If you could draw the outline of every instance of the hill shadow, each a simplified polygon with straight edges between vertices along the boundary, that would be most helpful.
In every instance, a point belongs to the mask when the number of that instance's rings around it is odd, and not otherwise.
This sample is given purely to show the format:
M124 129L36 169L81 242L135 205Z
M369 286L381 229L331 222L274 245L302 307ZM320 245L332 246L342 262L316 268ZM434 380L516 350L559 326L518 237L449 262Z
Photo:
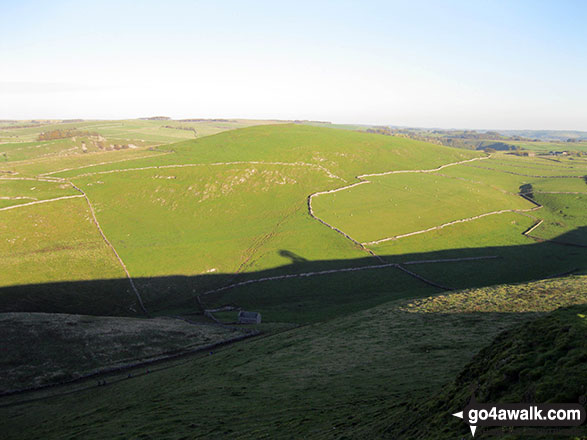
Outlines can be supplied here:
M181 314L186 315L203 314L204 309L228 306L262 312L265 321L313 322L364 309L398 298L416 298L437 293L443 290L425 281L456 289L522 282L571 273L584 273L587 269L587 247L573 244L571 240L587 236L587 227L581 227L560 236L554 241L537 242L525 245L450 249L440 251L383 256L386 264L370 256L355 259L311 261L288 250L277 250L279 254L291 260L289 264L257 272L164 276L133 279L151 315ZM28 312L73 313L97 315L142 316L128 279L100 279L0 287L0 312Z

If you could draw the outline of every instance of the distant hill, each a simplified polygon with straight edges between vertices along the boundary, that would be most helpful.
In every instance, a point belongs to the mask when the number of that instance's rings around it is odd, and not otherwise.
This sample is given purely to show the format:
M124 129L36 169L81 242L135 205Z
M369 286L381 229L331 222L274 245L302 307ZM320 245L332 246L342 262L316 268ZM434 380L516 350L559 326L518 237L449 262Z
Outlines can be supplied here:
M587 132L583 131L567 130L495 130L506 136L517 136L544 141L566 141L570 139L578 141L581 140L587 140Z

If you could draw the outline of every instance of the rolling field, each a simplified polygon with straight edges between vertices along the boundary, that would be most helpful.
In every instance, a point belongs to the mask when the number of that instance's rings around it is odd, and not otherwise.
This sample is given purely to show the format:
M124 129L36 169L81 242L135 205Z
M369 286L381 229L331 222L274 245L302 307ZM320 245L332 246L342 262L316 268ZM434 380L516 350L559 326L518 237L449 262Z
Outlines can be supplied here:
M55 150L34 145L40 129L14 129L0 180L0 314L13 348L3 364L8 372L19 362L29 367L10 373L7 388L56 383L100 369L188 351L244 333L232 328L241 309L262 313L261 336L155 366L149 375L143 367L105 375L113 384L97 388L94 380L32 393L4 398L0 428L7 438L137 438L286 438L341 438L341 429L352 438L399 437L390 430L413 398L438 391L500 332L560 307L587 303L584 276L517 284L587 270L586 162L569 158L518 157L455 149L404 138L296 124L261 125L233 130L239 123L218 121L206 131L195 122L141 120L71 124L90 134L55 141ZM41 354L35 359L13 346L20 335ZM97 142L135 147L111 149ZM13 426L29 426L24 434ZM17 139L23 150L12 147Z
M220 120L203 119L192 121L157 120L148 120L134 119L113 121L103 120L80 120L75 122L51 121L41 121L35 124L28 121L21 121L14 123L4 123L0 125L0 142L11 144L37 141L39 133L57 129L62 130L76 130L97 133L108 139L117 140L137 140L146 143L168 143L179 140L212 135L224 131L256 125L277 124L281 121L251 120L240 119ZM30 145L21 145L25 148Z
M178 1L0 1L0 440L587 440L587 68L587 1L310 2Z
M339 268L367 254L362 249L308 216L306 197L317 189L327 189L344 184L364 170L376 172L415 166L415 158L429 152L419 165L437 167L449 162L481 157L478 153L455 150L412 141L351 132L292 125L246 128L154 150L128 150L40 160L18 165L17 172L33 176L38 173L76 185L90 200L102 229L130 272L146 302L155 310L173 307L193 308L198 295L237 277L246 279L246 273L277 269L280 274L295 272L298 268L289 266L290 261L316 262L308 270L330 269L340 260ZM166 287L163 276L184 276L180 288L168 280ZM69 272L64 280L75 281L75 273ZM399 282L397 292L406 291ZM157 155L150 158L140 158L144 154ZM236 220L240 226L237 230L232 227ZM86 277L79 280L97 279Z
M190 163L207 164L244 161L249 162L254 161L309 164L313 167L325 169L334 176L338 177L341 183L352 182L359 174L385 172L391 170L426 168L434 168L447 163L460 161L483 156L477 152L454 149L401 138L394 138L342 130L288 124L279 126L259 126L230 131L192 141L188 141L157 148L162 151L173 151L174 154L154 159L148 159L126 164L126 168L173 165ZM100 172L117 170L122 168L115 164L94 167L90 172ZM84 173L73 171L56 174L56 176L70 178Z
M148 150L156 146L207 136L225 131L249 126L281 123L277 121L235 120L224 120L220 121L204 120L196 122L141 120L124 120L122 121L84 121L65 123L57 121L48 121L40 124L22 123L0 125L0 175L4 172L15 172L25 175L35 175L72 167L105 162L115 159L135 158L150 155ZM44 132L50 133L58 130L66 133L63 138L47 140L39 140L39 136ZM15 128L23 125L34 125L26 128Z
M550 244L534 244L534 239L551 239L563 235L577 245L584 242L583 196L547 193L581 189L585 164L568 159L559 162L497 154L489 158L477 152L453 149L403 138L308 126L288 124L250 127L150 149L144 147L38 159L13 163L10 178L52 179L56 182L4 181L4 205L26 202L31 187L45 188L46 198L57 198L53 188L80 199L72 202L92 208L100 230L87 215L84 233L101 243L112 270L102 271L99 263L85 273L72 263L43 266L26 283L61 282L60 293L47 302L38 297L47 289L35 287L34 299L23 310L92 313L87 307L60 309L60 294L79 295L75 290L100 291L111 299L121 287L128 298L133 293L123 275L126 269L149 312L201 312L199 304L212 309L229 305L258 309L271 320L282 322L311 322L402 297L424 295L445 286L458 288L528 280L584 268L584 249L570 251ZM122 130L139 135L164 128L170 121L123 121L115 123L93 123L83 129L101 131L101 136L113 136ZM19 287L27 278L26 271L33 263L24 250L11 257L16 269L6 276L0 297L21 295ZM347 268L391 264L388 268L354 272L339 272ZM516 194L526 185L530 184L535 204ZM64 226L61 231L73 242L81 241L78 231ZM17 214L0 213L8 223L25 225ZM335 272L297 279L282 278L287 275L312 274L326 270ZM47 231L37 246L53 250ZM540 220L544 221L532 231L533 238L522 235ZM366 295L356 295L358 285L365 285ZM55 201L36 209L50 212ZM392 265L410 263L409 272ZM545 261L543 255L552 252L559 257ZM21 128L23 137L34 133ZM527 170L543 177L528 177Z
M512 194L505 194L483 185L460 181L423 173L389 175L381 177L369 177L371 184L361 185L348 190L316 197L313 201L314 213L329 223L338 226L360 242L370 242L415 232L453 221L502 210L529 210L535 205Z

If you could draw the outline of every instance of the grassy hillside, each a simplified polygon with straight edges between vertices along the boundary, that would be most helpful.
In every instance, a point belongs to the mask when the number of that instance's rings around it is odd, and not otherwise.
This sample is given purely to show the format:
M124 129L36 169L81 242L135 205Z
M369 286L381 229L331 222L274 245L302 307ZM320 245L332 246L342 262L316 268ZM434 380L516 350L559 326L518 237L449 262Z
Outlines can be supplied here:
M430 409L437 401L435 394L460 402L462 387L443 388L479 351L501 332L559 306L587 302L584 276L543 281L530 286L519 285L501 286L494 297L492 288L479 289L417 303L401 300L319 324L298 328L261 339L247 341L215 352L212 356L196 357L181 364L107 386L1 408L0 428L7 439L84 437L88 439L101 438L284 438L430 438L431 431L435 438L446 431L464 433L463 426L456 426L444 406L435 413L428 432L415 429L416 418L422 415L421 402L430 401ZM544 372L545 383L550 380L545 368L556 363L562 345L551 345L550 333L544 331L538 342L554 354L545 364L537 363L535 367ZM532 346L524 341L541 328L527 327L528 331L508 333L522 342L515 349ZM516 307L504 312L495 312L495 301L503 301L504 290ZM566 371L576 371L579 375L567 387L582 380L581 365L568 362L569 369L556 372L558 378ZM574 330L580 309L560 315ZM486 350L468 368L483 369ZM412 437L399 429L414 421L410 428L421 437ZM570 349L567 360L575 362L579 353ZM511 368L525 362L524 350ZM415 400L420 404L413 413L406 411ZM450 307L430 309L427 305L439 303ZM562 389L551 396L570 398ZM530 289L534 292L549 292L546 299L540 294L528 295ZM518 388L511 388L511 396L518 396ZM584 339L577 338L572 343L584 344ZM500 360L497 352L488 359ZM466 304L476 304L475 310Z
M156 160L142 160L126 165L133 168L147 166L186 163L208 163L246 161L257 161L295 163L302 162L325 168L333 174L347 181L353 181L355 177L360 174L393 170L425 168L433 168L446 163L483 156L481 153L454 149L401 138L394 138L343 130L290 124L278 126L259 126L225 132L217 135L180 143L169 147L159 147L159 150L171 150L175 153ZM107 171L120 168L115 165L106 165L93 168L92 172ZM62 177L71 177L82 173L70 172L57 174Z
M296 125L251 127L161 148L157 151L141 150L106 152L20 164L17 172L30 175L41 172L53 178L70 180L88 196L103 231L125 263L132 277L146 280L137 284L147 303L156 310L179 306L194 309L197 294L219 286L216 278L203 276L209 274L237 275L275 269L282 273L290 271L288 263L295 260L318 262L311 270L321 266L330 267L338 259L344 268L346 261L368 255L363 250L309 216L307 210L307 196L318 190L338 187L364 171L382 171L420 166L436 167L443 164L479 156L478 153L461 151L404 139L396 139L361 133ZM171 283L165 286L148 280L169 275L192 276L187 290ZM78 279L75 271L64 270L63 276L46 281L68 281L97 279L90 274ZM418 283L401 281L392 293L418 287ZM76 241L75 235L70 228L68 234ZM390 298L384 289L381 298ZM140 159L144 154L158 156ZM78 312L89 313L86 307ZM110 278L106 272L100 278ZM324 265L319 261L331 261Z
M462 421L449 415L462 410L470 399L471 390L475 390L475 397L480 402L576 403L584 399L587 388L587 324L586 320L587 306L582 305L562 309L502 333L493 342L474 357L459 374L454 382L427 401L410 402L402 419L393 420L385 433L388 438L429 439L432 435L438 439L453 439L460 435L465 435L468 428ZM499 428L487 428L479 427L476 436L483 438L492 438L496 436L509 440L531 438L549 439L554 435L532 428L515 428L505 435ZM587 426L583 425L565 435L569 428L556 433L556 438L587 438Z
M263 278L381 264L474 257L498 257L484 260L411 265L409 270L437 284L458 288L529 280L585 268L585 250L546 243L539 245L522 234L540 220L545 222L532 232L535 238L584 243L583 195L552 194L545 191L570 192L579 190L586 165L578 160L549 161L539 158L520 158L499 154L488 159L449 166L432 173L409 172L379 176L363 175L392 171L417 171L482 157L481 153L444 147L403 138L292 124L249 127L151 149L145 147L38 159L14 164L10 178L25 176L32 179L49 177L56 182L0 180L4 204L27 203L35 187L35 197L52 199L60 194L79 195L72 183L87 195L104 235L122 259L151 313L199 313L198 298L210 309L226 305L260 310L270 321L313 322L405 297L417 297L438 291L425 282L394 267L358 272L338 272L316 277L270 281L204 294L233 284ZM16 253L9 241L11 270L4 275L0 293L1 310L12 310L127 314L139 309L121 264L102 239L83 197L0 212L8 231L38 230L34 243L23 238ZM55 224L61 206L85 205L84 227ZM89 237L103 251L94 264L84 263L74 253ZM424 233L367 245L380 259L317 219L362 242L420 231ZM308 214L308 196L320 191L336 189L360 180L372 182L311 198L315 219ZM536 206L515 194L528 185L542 209L524 212ZM138 135L163 121L140 121L134 132ZM40 226L27 211L54 218ZM106 123L86 129L115 130ZM364 285L365 295L356 295L357 285ZM131 129L132 124L124 122L117 129ZM37 259L38 249L45 249L42 260ZM469 220L442 227L446 222ZM554 177L572 173L572 178ZM486 215L509 210L517 212ZM107 260L110 269L101 269Z

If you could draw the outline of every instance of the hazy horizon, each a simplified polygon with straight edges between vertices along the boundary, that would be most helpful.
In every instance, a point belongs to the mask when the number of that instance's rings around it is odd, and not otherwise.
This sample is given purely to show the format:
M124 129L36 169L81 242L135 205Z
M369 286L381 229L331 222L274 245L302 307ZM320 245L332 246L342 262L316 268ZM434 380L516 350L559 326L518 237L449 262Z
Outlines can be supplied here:
M50 3L27 1L0 4L0 119L126 119L161 114L175 118L232 118L330 121L334 123L485 130L566 130L587 131L587 56L586 4L580 1L544 2L476 2L450 1L439 5L430 1L410 2L369 2L360 5L342 2L299 2L294 5L265 2L192 2L177 0L164 3L147 1L139 6L127 1L77 2L63 0Z

